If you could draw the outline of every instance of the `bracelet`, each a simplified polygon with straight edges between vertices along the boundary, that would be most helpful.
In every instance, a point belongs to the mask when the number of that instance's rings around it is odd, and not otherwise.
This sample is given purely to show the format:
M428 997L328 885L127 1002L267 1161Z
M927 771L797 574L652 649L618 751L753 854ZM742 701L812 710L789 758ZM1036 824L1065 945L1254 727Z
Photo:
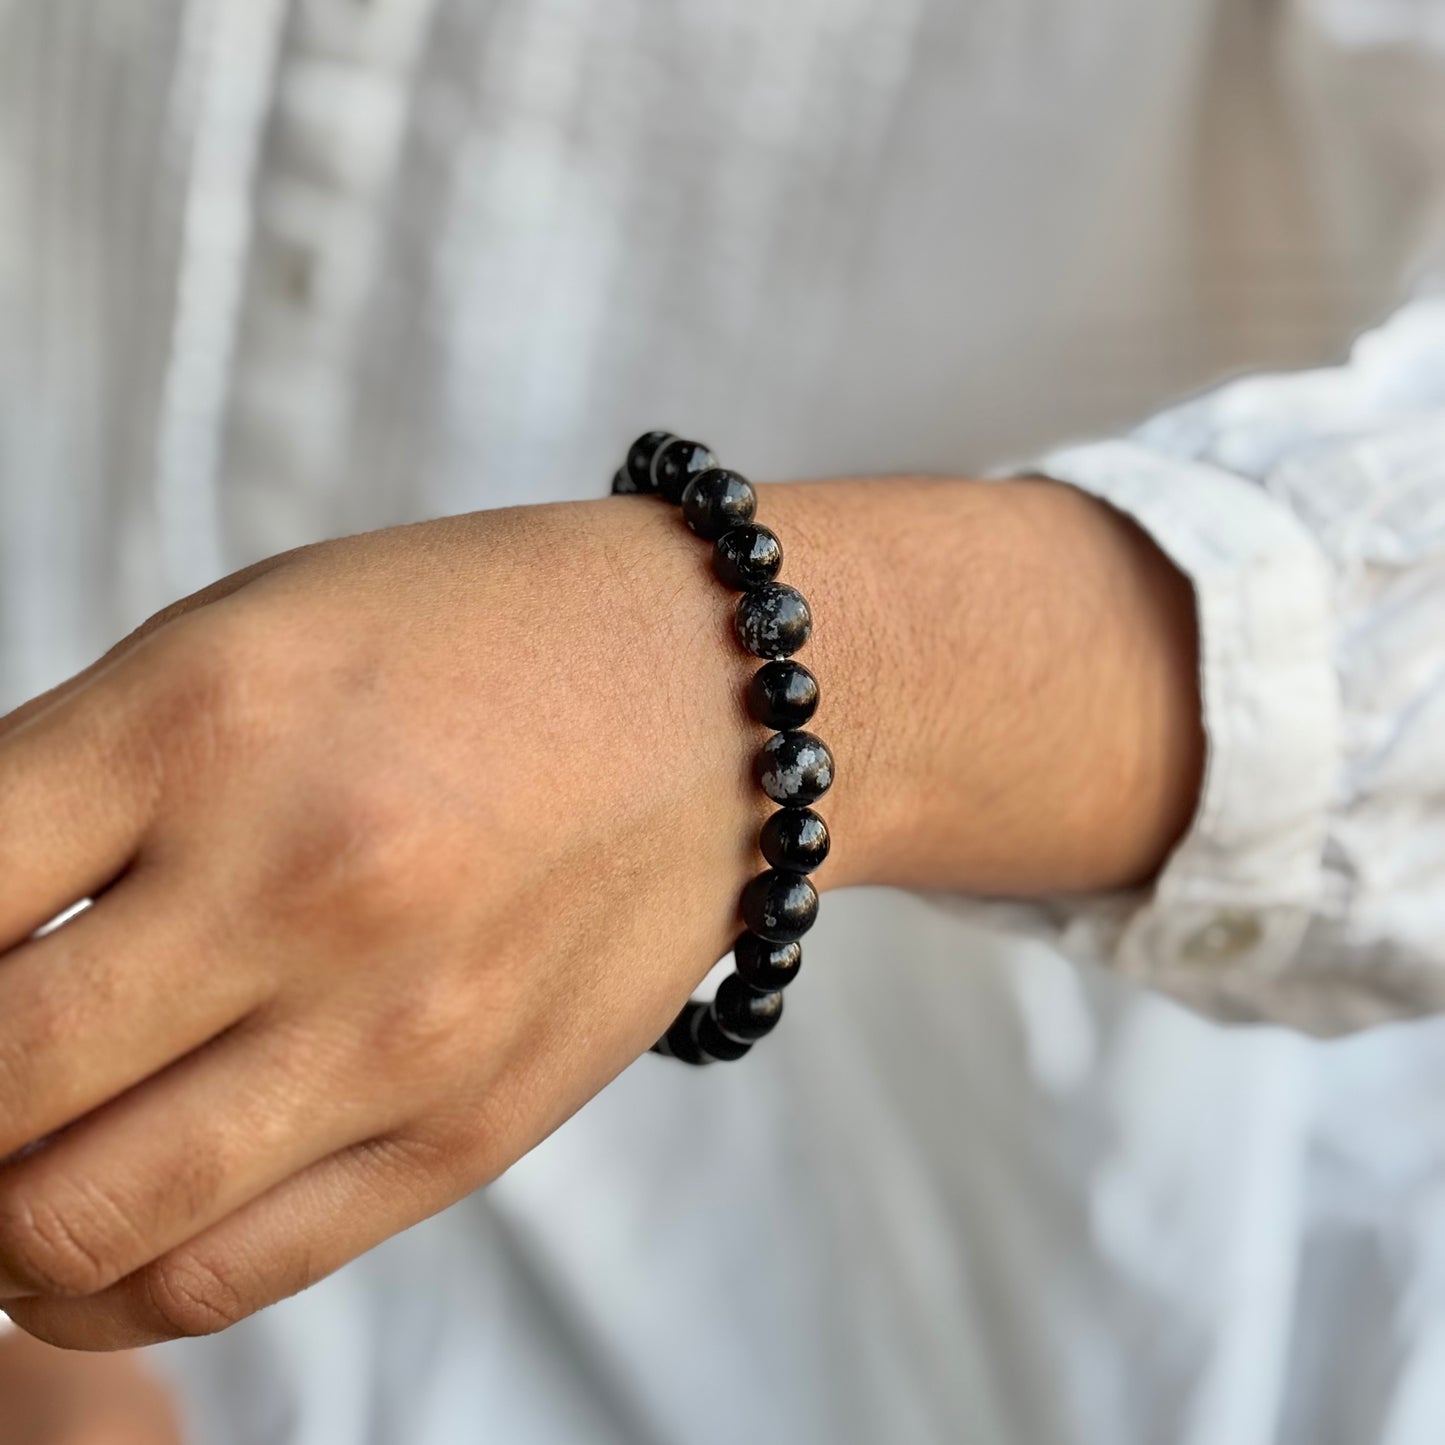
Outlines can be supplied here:
M725 586L740 593L734 627L743 648L764 661L747 688L748 713L773 732L758 752L754 772L762 791L780 806L763 823L758 846L769 868L745 885L739 908L746 928L733 947L736 971L722 981L712 1002L689 1000L653 1051L695 1065L740 1059L780 1022L785 990L800 970L801 938L817 918L818 894L807 876L827 858L831 839L824 819L810 807L832 785L835 762L825 742L803 728L819 706L819 687L811 671L790 658L808 641L813 621L803 594L776 581L784 556L776 534L754 521L757 493L745 476L721 466L708 446L654 430L634 442L612 483L613 494L654 494L680 506L686 524L699 537L714 544L714 571Z

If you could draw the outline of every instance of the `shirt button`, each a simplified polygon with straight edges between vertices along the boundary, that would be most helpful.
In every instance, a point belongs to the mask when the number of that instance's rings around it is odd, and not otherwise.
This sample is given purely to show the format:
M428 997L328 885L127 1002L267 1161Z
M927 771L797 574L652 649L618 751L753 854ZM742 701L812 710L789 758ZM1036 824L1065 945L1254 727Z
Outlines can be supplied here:
M1183 955L1194 963L1223 963L1236 959L1259 943L1263 932L1261 922L1256 914L1243 912L1221 912L1188 937L1182 948Z

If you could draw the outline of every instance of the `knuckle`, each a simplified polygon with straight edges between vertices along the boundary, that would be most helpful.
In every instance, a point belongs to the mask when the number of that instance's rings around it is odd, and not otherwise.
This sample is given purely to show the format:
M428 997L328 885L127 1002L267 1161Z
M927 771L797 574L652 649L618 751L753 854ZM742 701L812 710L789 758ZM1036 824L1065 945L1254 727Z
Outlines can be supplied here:
M10 1272L45 1296L83 1297L99 1293L121 1278L125 1270L109 1258L107 1249L98 1241L95 1226L84 1208L60 1206L50 1199L14 1194L0 1201L0 1255Z
M423 1129L415 1126L392 1144L413 1170L424 1170L433 1182L446 1188L449 1197L461 1197L491 1184L525 1152L527 1121L509 1088L493 1086L474 1097L457 1101L430 1119Z
M151 1305L167 1333L174 1337L191 1338L215 1334L244 1320L265 1301L253 1298L237 1279L195 1254L180 1253L158 1262L145 1275L145 1287Z
M451 979L417 978L402 996L389 1001L386 1009L379 1012L372 1025L367 1053L384 1077L415 1077L436 1070L449 1077L455 1077L458 1052L481 1040L484 1029L473 1000Z
M173 775L179 765L192 771L232 758L238 748L255 743L258 721L266 715L263 699L274 694L264 649L245 623L208 608L173 621L153 637L158 677L162 678L148 713L148 739L153 752L164 757L166 777Z

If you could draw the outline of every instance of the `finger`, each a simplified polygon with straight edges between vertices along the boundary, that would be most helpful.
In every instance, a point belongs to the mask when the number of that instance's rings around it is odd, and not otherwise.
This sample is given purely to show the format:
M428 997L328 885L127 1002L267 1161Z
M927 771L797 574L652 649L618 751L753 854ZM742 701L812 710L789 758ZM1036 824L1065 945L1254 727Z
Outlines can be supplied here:
M0 950L15 945L70 905L97 892L118 876L133 858L152 817L159 789L158 756L143 721L143 696L137 673L122 660L100 671L90 681L35 712L0 738Z
M163 647L175 624L197 609L221 601L286 562L290 554L281 554L227 577L150 619L85 672L0 719L0 950L18 943L64 909L95 893L116 877L131 860L152 819L161 789L161 763L167 739L158 735L152 719L158 684L176 664L156 655L146 667L135 665L145 647Z
M0 958L0 1159L66 1126L215 1037L254 1010L271 992L262 969L234 957L223 919L212 916L176 882L170 869L155 863L129 875L96 904L59 929Z
M235 1030L79 1123L43 1150L0 1171L0 1301L26 1294L92 1295L209 1228L293 1175L388 1125L364 1092L339 1075L328 1080L324 1063L294 1032L257 1021Z
M452 1204L472 1187L439 1164L433 1147L397 1137L357 1145L312 1166L210 1230L105 1291L87 1299L43 1297L6 1304L17 1325L40 1339L72 1349L111 1350L214 1333L311 1285L394 1234Z
M0 1445L181 1445L173 1401L160 1379L153 1377L141 1358L123 1354L106 1357L80 1356L52 1348L15 1330L0 1341Z
M285 562L293 554L284 553L263 560L170 605L150 618L107 651L101 658L79 673L46 692L28 700L0 718L0 739L37 714L83 687L157 631L198 608L221 600Z

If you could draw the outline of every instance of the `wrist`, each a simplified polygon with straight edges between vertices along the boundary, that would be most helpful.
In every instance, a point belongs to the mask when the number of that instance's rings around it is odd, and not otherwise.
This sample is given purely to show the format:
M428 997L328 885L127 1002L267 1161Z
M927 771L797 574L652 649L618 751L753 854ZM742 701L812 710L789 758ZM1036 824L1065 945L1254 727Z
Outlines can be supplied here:
M902 478L763 487L763 507L788 542L785 572L813 601L818 626L803 659L825 679L817 729L835 745L839 778L824 804L839 842L818 879L823 888L867 883L1015 895L1116 888L1152 877L1190 820L1197 796L1203 756L1192 593L1186 582L1142 531L1110 508L1063 485L1031 480L1005 484Z

